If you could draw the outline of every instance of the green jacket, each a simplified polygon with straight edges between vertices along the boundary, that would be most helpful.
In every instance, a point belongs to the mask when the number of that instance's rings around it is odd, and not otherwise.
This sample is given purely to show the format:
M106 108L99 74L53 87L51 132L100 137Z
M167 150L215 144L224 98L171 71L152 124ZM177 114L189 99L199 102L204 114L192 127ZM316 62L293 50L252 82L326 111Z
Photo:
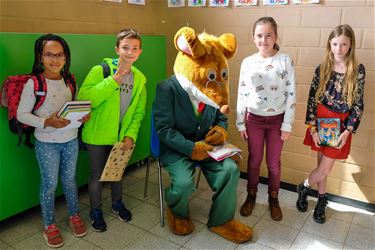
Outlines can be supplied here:
M146 77L137 69L133 65L131 69L134 76L134 85L130 104L121 122L121 128L120 125L120 88L117 82L113 79L112 75L117 71L118 59L111 59L107 58L103 61L108 64L111 72L110 76L104 79L103 74L103 67L99 65L94 66L90 71L80 89L78 96L78 100L90 100L92 105L91 117L89 121L85 123L82 132L82 140L86 143L96 145L112 145L119 141L122 141L125 136L130 137L136 142L139 129L142 121L145 115L147 95L146 90Z
M219 110L213 107L206 105L200 118L196 117L193 106L187 93L178 82L174 75L168 79L158 84L155 98L153 106L155 130L159 137L160 141L160 157L163 163L170 163L187 156L191 157L192 152L196 142L204 139L209 130L216 125L220 126L226 129L228 125L226 116L222 114Z

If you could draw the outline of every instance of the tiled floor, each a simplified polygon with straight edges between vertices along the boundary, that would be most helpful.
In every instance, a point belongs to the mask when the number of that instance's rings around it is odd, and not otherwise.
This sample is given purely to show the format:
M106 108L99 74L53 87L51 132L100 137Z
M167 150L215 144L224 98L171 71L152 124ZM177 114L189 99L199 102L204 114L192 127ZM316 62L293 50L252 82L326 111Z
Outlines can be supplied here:
M283 220L279 222L272 221L269 214L267 199L267 189L266 185L260 185L255 209L252 215L246 218L236 213L236 218L254 228L254 236L251 242L238 245L225 240L209 231L205 225L211 201L211 192L203 176L198 190L192 196L190 206L195 229L191 235L185 236L177 236L170 233L167 226L161 228L159 222L158 190L156 168L153 163L150 179L147 198L143 198L145 167L141 166L128 170L124 179L124 201L133 214L133 220L128 223L122 222L115 217L110 210L110 190L107 186L103 193L103 207L107 224L107 231L103 233L97 233L89 229L88 235L82 238L75 238L71 233L67 225L66 207L64 198L58 198L56 204L56 218L63 234L65 245L61 248L72 249L239 249L361 249L375 249L375 214L366 211L330 202L327 211L327 222L321 225L314 222L312 218L312 209L315 205L317 199L309 198L309 211L305 213L299 213L295 207L296 193L281 189L279 197L284 216ZM48 249L42 236L42 223L40 209L36 207L0 223L0 249ZM87 218L88 212L88 193L86 187L80 191L81 214ZM238 188L238 208L246 196L246 181L241 179ZM163 171L163 184L168 186L168 175Z

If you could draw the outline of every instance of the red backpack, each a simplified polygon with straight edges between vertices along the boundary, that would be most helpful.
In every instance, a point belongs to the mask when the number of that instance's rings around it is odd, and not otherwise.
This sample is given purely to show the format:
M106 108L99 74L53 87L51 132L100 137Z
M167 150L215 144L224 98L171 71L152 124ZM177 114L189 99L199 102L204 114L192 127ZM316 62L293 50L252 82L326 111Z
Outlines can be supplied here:
M33 148L34 146L31 142L31 135L34 131L34 127L29 126L22 123L17 120L17 111L23 89L26 82L31 78L34 82L34 92L36 99L35 105L32 110L32 114L42 105L45 100L47 93L47 85L45 79L42 74L36 75L22 75L8 76L4 81L1 90L1 105L8 108L8 114L9 128L11 132L19 135L18 145L20 145L22 141L22 134L25 134L25 141L23 142L28 148ZM73 76L70 74L64 77L64 79L67 84L72 92L72 96L74 97L76 92L76 82Z

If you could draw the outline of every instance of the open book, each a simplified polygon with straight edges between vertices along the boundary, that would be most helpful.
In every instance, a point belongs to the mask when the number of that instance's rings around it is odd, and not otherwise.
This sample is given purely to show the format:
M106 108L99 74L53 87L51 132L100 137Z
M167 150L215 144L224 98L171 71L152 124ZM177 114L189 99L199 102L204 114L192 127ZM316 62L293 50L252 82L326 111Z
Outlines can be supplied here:
M320 145L324 146L337 147L338 140L340 136L340 119L338 118L319 118L318 117L317 122L318 133L320 141Z
M242 150L228 142L225 142L223 145L217 146L211 151L207 151L209 156L217 161L221 161L236 154L240 154L240 153Z
M61 108L57 114L57 117L61 119L65 119L70 120L70 124L60 129L61 130L69 129L74 128L78 128L81 124L80 119L81 119L87 114L91 111L91 101L68 101L64 103L64 104Z

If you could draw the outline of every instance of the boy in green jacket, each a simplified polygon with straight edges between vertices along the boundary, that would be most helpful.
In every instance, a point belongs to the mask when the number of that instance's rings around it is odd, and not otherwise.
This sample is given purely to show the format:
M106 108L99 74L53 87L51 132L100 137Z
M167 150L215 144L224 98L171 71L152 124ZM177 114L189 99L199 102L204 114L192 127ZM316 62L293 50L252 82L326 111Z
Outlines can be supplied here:
M102 184L99 180L110 152L114 144L119 141L124 142L124 150L129 149L133 146L136 141L141 122L145 115L146 99L146 79L142 72L132 65L138 58L142 52L140 35L135 29L126 29L118 32L115 50L119 58L114 59L106 58L103 61L108 64L110 71L110 75L104 79L103 72L103 67L99 65L94 66L90 71L80 89L78 99L83 100L90 100L92 105L91 120L84 125L82 132L82 139L87 145L90 162L89 196L90 202L90 219L93 229L98 232L102 232L106 230L106 224L103 217L101 200ZM130 211L127 209L122 201L122 180L115 182L111 182L112 196L112 211L117 214L119 219L123 221L130 221L132 216Z

